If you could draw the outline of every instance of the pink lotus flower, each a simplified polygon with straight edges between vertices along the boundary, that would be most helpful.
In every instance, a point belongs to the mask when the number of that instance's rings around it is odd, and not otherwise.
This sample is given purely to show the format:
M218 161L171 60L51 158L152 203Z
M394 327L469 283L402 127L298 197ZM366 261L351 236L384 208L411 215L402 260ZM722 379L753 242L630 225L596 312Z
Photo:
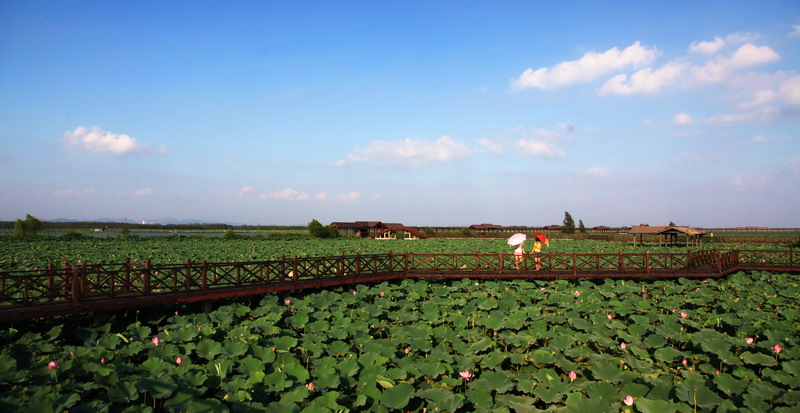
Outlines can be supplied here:
M568 376L570 379L570 381L574 381L577 377L577 375L575 371L570 371L568 375Z
M716 376L717 375L721 374L721 370L717 369L715 372Z
M59 365L56 361L50 361L47 366L48 370L58 369Z
M612 314L608 314L607 316L608 320L612 320L614 317Z
M308 382L307 386L306 386L309 391L313 391L315 388L315 384L314 386L313 382Z
M289 299L285 299L284 302L285 305L288 306L291 304L291 300Z
M410 347L406 347L404 351L405 354L409 354L411 352L411 348Z
M631 395L627 395L623 400L623 401L626 405L630 406L634 404L634 399Z
M675 313L676 311L676 309L674 308L670 310L672 311L670 312Z
M745 339L748 344L753 344L755 340L753 339L755 338L749 337Z
M467 370L459 372L460 377L465 380L468 381L473 377L469 370Z
M682 361L682 363L684 366L688 365L688 360L684 358Z
M159 337L155 336L151 339L151 343L155 346L158 346L158 344L163 342L163 340L158 338Z
M581 292L577 290L575 291L574 292L575 297L579 297L581 294Z
M625 342L624 341L620 343L620 348L622 349L626 349L627 346Z
M105 359L104 357L100 359L100 362L103 366L105 363Z
M385 292L381 291L379 294L380 297L385 297L386 293L385 295Z
M183 361L182 357L177 357L175 361L178 365L182 364Z
M357 295L357 291L355 290L353 290L352 293L353 295Z
M682 311L680 314L680 317L683 318L687 318L688 316L688 314Z
M782 347L778 344L777 344L770 348L777 354L780 353L782 351Z

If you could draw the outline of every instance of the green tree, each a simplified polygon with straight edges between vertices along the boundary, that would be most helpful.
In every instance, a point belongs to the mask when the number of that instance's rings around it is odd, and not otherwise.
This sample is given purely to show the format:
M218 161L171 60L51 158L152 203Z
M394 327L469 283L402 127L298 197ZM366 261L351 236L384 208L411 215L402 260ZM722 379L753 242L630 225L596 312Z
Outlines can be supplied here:
M238 238L232 229L228 229L224 231L221 236L222 239L233 239Z
M582 220L579 220L579 224L578 228L579 232L584 233L588 232L587 231L585 226Z
M18 237L33 237L41 230L42 226L42 222L30 214L26 214L25 220L17 219L14 225L14 235Z
M565 211L565 213L563 223L562 233L568 234L572 234L575 233L575 224L573 219L569 212Z
M462 227L459 232L461 236L466 237L471 237L472 235L472 233L469 228L465 227Z
M339 235L338 231L333 225L324 226L318 221L316 219L312 219L312 220L308 225L308 230L311 236L315 238L337 238Z

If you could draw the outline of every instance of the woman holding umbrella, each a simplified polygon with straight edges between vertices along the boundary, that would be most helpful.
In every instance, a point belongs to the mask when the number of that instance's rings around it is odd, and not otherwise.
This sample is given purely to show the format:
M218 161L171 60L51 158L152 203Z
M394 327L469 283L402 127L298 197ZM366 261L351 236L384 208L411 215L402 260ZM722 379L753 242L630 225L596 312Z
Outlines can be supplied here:
M507 240L508 244L515 247L514 253L516 269L521 271L521 264L525 253L524 251L523 244L526 239L526 235L521 233L516 233Z
M547 238L544 234L536 233L535 231L534 235L536 238L534 242L533 248L531 253L534 254L535 270L538 271L540 270L541 262L541 257L538 255L541 253L542 245L542 241L549 247L549 242Z

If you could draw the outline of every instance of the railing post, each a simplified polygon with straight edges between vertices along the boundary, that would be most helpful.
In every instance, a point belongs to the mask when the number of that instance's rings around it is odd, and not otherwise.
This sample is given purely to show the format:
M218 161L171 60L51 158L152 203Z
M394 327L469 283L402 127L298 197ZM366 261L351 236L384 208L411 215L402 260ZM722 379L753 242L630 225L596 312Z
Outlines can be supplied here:
M125 263L125 281L124 290L126 291L130 288L131 284L131 269L130 258L126 256Z
M71 267L71 276L72 274L71 281L72 279L71 286L71 299L73 307L76 307L78 303L78 282L79 284L78 275L79 271L78 267Z
M407 251L405 252L404 261L404 276L406 276L407 277L409 273L409 252Z
M188 257L186 260L186 280L184 284L187 291L191 289L192 282L191 281L191 261Z
M293 256L292 261L292 281L295 282L296 282L298 277L297 272L297 256Z
M501 274L503 273L504 265L504 258L502 253L498 253L499 272L499 274Z
M338 269L338 276L343 277L345 276L345 255L343 251L342 251L340 255Z
M150 293L151 285L151 263L150 258L147 258L145 262L144 283L144 294L148 294Z
M480 271L481 267L481 254L480 250L477 250L477 266L476 270L479 271Z
M390 249L388 253L389 257L389 272L393 272L393 254L391 250Z
M203 291L207 290L207 261L203 260L201 264L201 288Z
M55 280L54 281L55 266L51 260L48 264L48 301L54 301L54 296Z
M624 269L624 259L622 250L619 250L619 271L623 271Z
M716 255L716 259L717 269L720 274L722 273L722 255L720 251L719 250L715 250Z
M651 270L650 265L650 255L649 251L646 251L645 256L645 265L646 273L650 273Z
M80 289L81 294L86 294L88 290L86 286L86 284L88 280L88 275L87 264L88 263L84 262L81 264Z
M284 280L286 279L286 261L285 254L282 254L280 260L281 258L281 279Z
M361 269L361 260L360 253L357 252L355 257L356 259L356 267L355 274L356 278L360 275Z
M573 266L573 275L577 275L577 255L575 250L574 249L572 254Z

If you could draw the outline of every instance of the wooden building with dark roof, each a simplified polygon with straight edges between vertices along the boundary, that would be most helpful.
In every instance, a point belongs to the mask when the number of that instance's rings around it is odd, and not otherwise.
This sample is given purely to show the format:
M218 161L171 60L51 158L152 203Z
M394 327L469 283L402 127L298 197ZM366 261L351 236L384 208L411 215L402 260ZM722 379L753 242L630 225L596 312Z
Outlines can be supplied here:
M698 246L702 244L702 237L707 234L707 231L686 226L654 226L640 225L638 226L632 226L628 233L633 235L633 242L636 247L636 237L639 236L639 243L643 243L646 235L649 241L655 241L655 237L658 237L659 246L668 245L676 245L681 235L685 236L685 245Z

